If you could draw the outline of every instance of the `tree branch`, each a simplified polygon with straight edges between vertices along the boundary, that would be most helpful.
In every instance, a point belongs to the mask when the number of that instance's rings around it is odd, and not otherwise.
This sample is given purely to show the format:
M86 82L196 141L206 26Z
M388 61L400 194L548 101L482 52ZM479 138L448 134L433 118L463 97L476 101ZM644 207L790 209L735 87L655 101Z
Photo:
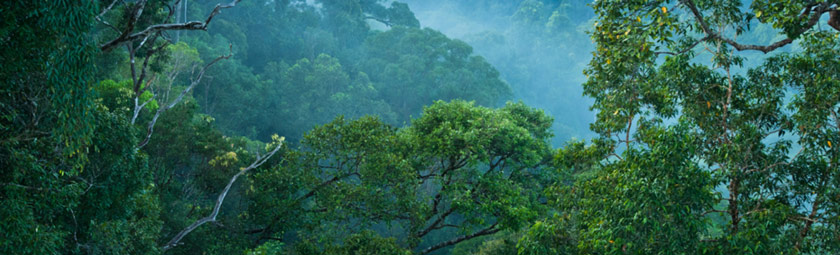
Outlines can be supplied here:
M335 176L326 181L323 182L318 185L305 194L299 197L294 200L294 204L295 206L299 204L305 200L317 194L317 192L335 182L351 176L360 176L359 172L352 172L341 175ZM265 228L260 229L257 233L262 233L258 239L259 240L269 239L272 232L273 225L274 226L282 220L283 214L276 214L272 219L266 226Z
M364 17L366 19L374 20L379 22L387 26L387 27L391 27L393 25L390 22L390 21L376 17L372 16L369 16L369 15Z
M689 51L695 47L702 42L703 42L708 40L712 38L709 35L698 40L689 46L684 49L677 52L672 52L662 51L654 52L654 54L659 55L665 54L668 55L674 55L674 56L683 54Z
M203 67L199 72L196 78L192 80L190 85L182 91L176 99L171 102L167 104L161 105L156 112L152 119L147 126L147 134L143 141L139 143L136 149L138 150L148 144L153 133L156 122L160 115L160 114L173 107L183 100L184 96L188 93L198 84L199 84L206 71L213 65L219 61L223 59L227 59L232 56L232 52L227 55L220 56L216 58L212 61ZM231 52L232 50L232 44L231 47Z
M452 213L454 212L454 207L451 207L451 208L439 216L433 223L423 230L417 233L417 237L421 238L433 230L438 229L439 229L438 225L440 225L440 223L444 222L447 217Z
M709 210L705 211L699 215L704 216L710 213L727 213L727 211L722 210L718 210L712 209L714 210Z
M436 245L429 247L423 250L420 254L427 254L431 252L441 248L459 243L476 237L494 234L502 229L496 228L498 222L492 225L479 231L472 234L458 237L445 242L440 243Z
M155 99L156 95L157 94L152 94L152 95L149 99L142 103L139 103L139 96L134 97L135 109L131 120L131 124L134 124L140 112L147 104ZM154 79L150 79L150 83L155 79L153 78Z
M268 154L264 156L258 156L256 160L249 166L241 170L231 178L226 186L220 194L215 203L213 210L210 215L200 219L183 229L165 245L161 247L161 251L164 252L178 245L181 239L201 225L210 222L215 222L221 206L230 189L237 179L245 173L262 165L276 153L283 146L283 140L282 137L276 147Z
M695 18L705 34L709 37L723 41L732 46L739 51L752 50L760 51L764 53L768 53L776 49L791 43L796 38L786 38L768 45L763 45L741 44L732 39L725 37L718 32L711 29L704 19L702 15L692 0L684 0L685 5L687 6ZM820 16L824 13L829 11L829 3L823 3L816 6L815 12L811 13L807 25L798 31L795 36L797 36L811 28L819 21ZM804 15L808 15L810 8L806 8Z
M304 195L297 199L295 200L303 200L309 198L313 196L321 189L335 182L354 175L359 176L359 172L351 172L353 173L349 173L342 175L336 176L320 184L314 188Z
M230 3L225 5L217 4L215 7L204 21L192 21L181 23L158 24L149 26L141 31L133 33L129 33L134 30L134 27L136 21L139 16L146 1L144 0L139 3L141 6L136 14L129 21L128 25L121 35L114 39L101 45L99 50L106 52L124 43L131 42L147 37L152 34L160 31L179 30L205 30L215 15L221 12L221 10L234 7L240 0L234 0Z
M835 10L831 10L829 11L830 15L830 18L827 23L836 30L840 31L840 10L836 9Z
M15 187L28 190L39 191L47 191L48 189L37 187L35 187L24 185L13 183L0 183L0 186L8 186Z
M111 4L110 4L104 9L96 16L95 17L96 20L101 20L101 16L102 16L112 9L112 8L118 0L113 0Z
M805 225L800 232L799 238L795 244L794 249L798 251L800 248L802 243L808 234L813 224L818 221L813 218L816 218L818 209L821 201L816 198L814 204L812 205L812 209L808 217L799 217L797 218L805 221Z
M145 6L146 0L141 0L135 5L131 16L127 22L125 29L123 29L119 36L105 45L111 45L107 48L102 47L100 48L103 52L108 51L118 46L123 42L127 42L126 38L129 36L130 32L134 30L137 20L142 14L143 10Z

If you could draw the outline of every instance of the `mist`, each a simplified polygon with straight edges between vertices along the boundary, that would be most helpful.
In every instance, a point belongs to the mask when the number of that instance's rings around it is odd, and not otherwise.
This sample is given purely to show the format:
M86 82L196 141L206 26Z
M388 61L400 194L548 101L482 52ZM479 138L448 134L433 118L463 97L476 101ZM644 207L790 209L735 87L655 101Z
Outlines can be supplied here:
M840 1L436 0L51 0L47 1L7 1L0 8L0 149L0 254L254 254L328 255L658 254L840 254L840 57Z
M483 57L501 73L501 77L513 89L513 101L521 101L530 106L542 109L555 119L553 129L555 136L552 141L556 147L571 139L586 139L594 136L588 125L594 121L595 115L589 108L593 100L583 95L582 85L586 79L582 71L590 61L593 46L586 31L590 29L594 12L587 4L591 1L548 1L522 0L502 2L498 1L480 1L407 0L406 2L420 22L421 26L441 31L449 37L464 41L473 47L474 53Z

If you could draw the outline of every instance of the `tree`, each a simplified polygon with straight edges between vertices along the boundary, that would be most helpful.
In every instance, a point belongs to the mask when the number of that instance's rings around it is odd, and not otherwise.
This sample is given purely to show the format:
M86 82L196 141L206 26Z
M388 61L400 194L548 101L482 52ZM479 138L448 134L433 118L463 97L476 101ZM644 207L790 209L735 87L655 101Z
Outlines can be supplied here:
M220 128L229 134L233 133L266 140L271 133L279 133L289 138L290 143L297 143L303 133L316 125L325 124L338 115L355 118L368 114L377 115L388 124L405 124L422 111L422 107L437 100L474 100L485 106L498 106L509 94L509 89L492 66L474 53L468 45L431 30L420 30L406 5L394 2L389 6L379 1L319 1L321 9L300 1L244 2L235 8L244 12L220 15L208 33L183 38L202 55L216 55L232 41L237 57L213 67L217 74L196 88L195 94L204 112L217 117ZM378 21L366 18L373 17L387 21L393 27L376 29Z
M158 254L157 242L163 222L159 216L161 211L160 200L154 194L154 186L150 185L154 177L148 166L148 157L142 154L138 154L134 148L141 138L137 129L129 121L124 112L108 110L116 108L98 104L94 113L96 127L94 131L97 135L93 139L87 155L90 160L77 178L82 190L74 206L66 208L68 214L60 217L60 221L68 227L70 238L68 238L65 253L70 252L81 254Z
M499 73L481 57L473 54L472 47L462 41L450 39L435 30L404 27L395 27L390 30L372 35L365 43L365 53L369 56L360 65L361 70L368 74L383 98L397 114L399 120L406 121L410 120L412 115L420 112L423 106L438 100L451 100L455 99L472 100L483 106L495 106L510 95L510 89L506 83L499 78Z
M177 57L169 69L167 76L169 83L166 87L155 84L161 63L166 61L166 53L167 47L171 42L166 32L170 31L191 30L205 30L212 19L224 9L234 7L240 0L234 0L228 4L217 4L204 21L189 21L182 23L170 23L178 8L180 0L170 3L168 1L150 2L143 0L131 3L115 0L106 6L102 6L101 11L95 18L103 27L103 31L98 31L98 35L104 42L99 47L101 51L107 53L120 46L125 46L129 60L128 62L134 97L133 115L131 121L133 125L147 104L159 96L169 97L172 87L172 80L187 69L190 64ZM147 136L137 146L138 150L143 147L149 142L154 131L154 127L160 114L175 106L201 81L208 68L220 60L230 58L231 54L219 56L197 71L192 67L196 78L190 78L190 84L169 102L169 98L157 99L162 102L147 125ZM152 97L144 101L139 99L150 92ZM142 59L142 63L137 63L138 59Z
M579 0L482 0L432 1L414 0L407 1L412 8L425 15L424 26L436 29L452 38L463 40L474 49L474 54L481 56L499 72L502 80L509 84L511 96L534 107L543 109L555 119L553 145L559 145L573 137L586 138L595 135L588 130L594 115L587 109L593 100L583 97L581 84L585 79L580 75L590 57L589 51L594 47L586 32L593 25L594 11L587 5L593 1Z
M62 220L70 217L72 211L78 208L78 200L84 190L83 182L79 180L87 160L88 147L94 139L94 94L91 89L94 68L89 65L97 49L85 34L91 29L96 4L88 0L81 3L73 1L7 1L0 4L0 44L5 50L0 53L0 126L0 211L0 253L15 254L34 254L57 253L76 249L76 243L72 242L73 226Z
M171 24L178 1L102 1L75 2L13 1L0 5L4 25L0 32L0 44L11 50L0 53L1 66L0 125L0 187L2 254L83 254L236 253L257 246L253 253L275 251L284 247L277 242L286 231L298 233L301 241L290 247L304 251L318 244L313 251L339 254L428 252L523 225L536 214L535 204L541 187L531 185L547 154L548 120L541 112L517 104L497 111L462 102L434 106L440 116L458 123L458 131L445 135L465 141L443 152L435 130L452 131L437 119L423 120L425 130L398 129L369 116L348 124L343 122L313 131L303 150L297 151L282 147L283 139L275 135L269 145L242 137L223 135L210 115L204 113L191 93L210 75L246 88L229 93L250 92L238 100L253 100L267 91L284 96L301 84L313 87L299 91L303 99L330 98L316 105L305 105L305 101L283 98L257 106L286 101L296 103L289 116L323 114L322 122L341 112L354 118L370 112L392 115L376 85L350 56L363 53L364 47L341 48L335 43L307 45L325 38L335 41L333 33L366 41L370 34L369 21L416 30L419 24L405 4L379 5L384 1L323 1L325 11L336 12L334 17L324 17L313 7L290 8L305 1L272 1L279 13L300 15L289 30L303 32L308 39L291 44L306 49L302 56L265 63L265 81L240 59L215 64L237 52L229 41L247 41L238 36L239 27L215 18L220 11L238 4L216 5L204 20ZM447 53L428 57L447 57L446 62L433 71L441 79L460 79L470 85L488 83L486 94L440 93L448 98L474 96L486 105L494 104L505 87L491 66L471 54L467 45L429 32L430 38L451 44ZM177 44L167 38L173 30L205 30L212 19L222 27L205 42L185 35ZM378 223L405 226L402 230L383 230ZM296 133L316 123L299 120ZM333 222L332 228L319 228L315 221ZM253 172L262 179L241 182ZM449 64L458 65L458 73L448 73ZM200 59L200 55L222 55L218 58ZM397 241L398 236L411 238L411 243ZM469 113L472 119L460 119L459 113ZM450 166L436 165L431 161L449 162ZM353 23L334 22L347 17ZM482 178L473 178L470 173L482 173ZM345 232L328 232L346 226ZM250 6L261 9L265 1ZM322 53L335 50L337 57ZM358 165L334 165L349 161ZM289 193L272 194L278 188ZM275 81L278 87L263 86ZM482 147L467 146L475 141ZM250 197L256 192L266 197Z
M218 196L211 211L208 215L197 220L186 227L179 232L160 249L164 252L180 244L180 241L187 235L203 224L216 222L220 209L232 186L240 176L244 175L249 171L259 167L270 159L276 153L282 148L284 138L274 135L274 144L266 145L267 154L262 156L258 155L254 161L254 162L238 171L235 175L232 176Z
M287 154L285 163L269 171L261 171L254 176L253 193L256 209L253 221L261 227L252 232L264 240L281 239L290 232L307 241L295 245L299 247L323 247L338 241L372 229L377 234L401 239L400 246L424 254L482 236L491 235L505 229L519 229L539 214L540 191L549 179L539 170L548 154L549 127L552 120L540 112L520 104L510 104L496 111L461 101L439 102L425 109L424 115L414 121L410 127L398 130L370 116L347 122L342 117L310 131L302 142L301 150ZM384 223L393 227L381 227Z
M281 133L294 137L301 137L305 131L323 123L327 123L335 117L341 115L351 118L358 118L367 114L377 114L380 118L388 123L396 122L394 114L389 105L380 98L380 93L373 85L365 73L348 73L340 63L338 59L323 53L314 59L301 59L290 66L284 63L271 63L267 66L263 77L268 79L262 94L267 96L264 111L255 113L253 117L258 120L271 120L267 122L263 121L248 121L241 125L255 125L251 128L262 131L257 136L265 136L269 130L276 130ZM240 126L235 129L245 129Z
M840 79L837 75L839 45L836 30L822 28L819 19L839 8L836 1L754 1L749 8L742 7L740 1L708 1L684 0L635 2L599 1L593 5L599 18L591 35L597 44L595 55L586 72L585 94L594 97L598 118L591 128L599 134L588 154L597 156L579 158L578 162L587 162L595 176L571 186L570 196L581 201L557 206L560 212L572 215L571 232L582 252L625 253L649 253L764 254L835 253L840 249L838 221L838 154L835 145L840 126L836 119L840 97ZM782 39L768 40L752 34L751 28L769 26L780 29L784 35ZM746 51L775 52L763 61L751 59ZM784 47L797 41L801 51ZM753 38L749 43L738 40L739 35ZM558 167L564 172L576 169L567 165ZM529 249L523 241L521 250Z
M180 30L206 30L209 23L223 9L234 7L241 0L234 0L227 5L217 4L204 21L190 21L182 23L170 23L180 2L176 0L170 4L166 1L149 3L145 0L132 3L121 2L117 7L120 13L116 14L109 13L118 1L114 0L95 17L98 21L117 35L113 37L106 31L101 35L108 39L100 47L100 51L107 52L119 46L125 45L128 55L134 105L131 118L131 125L135 123L145 106L154 101L157 107L147 124L145 138L137 144L135 150L139 150L148 144L154 132L154 128L161 114L179 104L201 81L208 69L219 61L232 57L232 45L228 47L231 53L217 57L198 69L193 63L199 62L194 50L181 43L169 48L170 42L165 32ZM180 244L184 237L203 224L215 222L224 201L238 177L268 161L282 146L283 139L273 135L273 149L267 148L266 156L257 155L253 163L243 168L232 176L216 199L212 210L208 216L200 218L185 227L159 248L162 253ZM195 74L181 92L169 99L170 93L177 78L191 66ZM166 72L164 80L166 86L157 84L156 74ZM167 61L166 57L173 57L171 65L163 68L157 65ZM147 7L151 11L150 15L142 15ZM138 65L135 60L139 57L143 59L142 64ZM167 55L165 50L173 50L175 54ZM172 178L164 176L155 176L161 178ZM144 96L146 101L140 101ZM120 22L108 22L115 20Z
M332 0L322 0L318 1L323 5L325 13L324 18L324 24L337 38L341 38L345 40L345 44L351 47L355 47L361 44L369 34L370 26L367 21L372 20L379 22L389 27L394 26L403 26L419 28L419 22L414 16L406 4L394 1L388 9L380 4L384 0L352 0L348 1Z

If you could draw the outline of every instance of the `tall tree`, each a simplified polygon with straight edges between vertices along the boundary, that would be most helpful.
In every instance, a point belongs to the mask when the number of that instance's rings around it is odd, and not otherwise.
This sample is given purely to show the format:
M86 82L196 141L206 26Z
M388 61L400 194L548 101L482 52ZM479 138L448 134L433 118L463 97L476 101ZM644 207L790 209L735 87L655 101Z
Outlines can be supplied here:
M140 114L148 104L157 98L161 103L147 124L147 136L137 145L138 149L144 147L152 137L157 120L162 113L170 109L182 101L185 95L193 90L200 82L209 67L221 60L230 58L231 54L219 56L198 70L193 65L194 77L190 78L190 84L179 92L172 91L171 80L189 67L176 59L167 74L163 74L160 65L166 62L168 56L166 53L167 47L171 42L168 32L186 30L206 30L209 24L222 10L234 7L240 0L234 0L227 4L217 4L204 20L187 21L183 22L173 20L178 9L179 11L180 0L171 1L154 1L142 0L132 3L115 0L106 5L102 5L100 13L95 17L101 28L96 34L102 42L99 49L106 54L118 47L124 46L128 57L128 67L132 84L133 98L134 103L131 123L134 124ZM170 82L169 86L160 85L157 78L158 74L167 76ZM172 98L167 98L170 92L173 94ZM143 96L148 99L142 101ZM150 98L145 95L151 94Z
M591 128L601 136L594 141L593 148L562 151L571 155L596 155L578 158L596 172L595 177L583 178L570 189L568 199L580 201L559 206L561 212L571 216L578 247L585 253L637 253L772 254L822 254L839 252L840 172L837 165L840 155L836 147L840 126L836 118L840 102L839 49L838 30L822 25L821 18L828 16L830 24L836 19L838 1L754 1L747 8L739 1L682 0L629 2L599 1L594 4L598 19L592 35L598 47L586 73L585 94L594 97L598 118ZM771 26L783 35L780 39L754 34ZM569 164L560 167L562 172L575 170ZM768 56L752 55L748 52L775 53ZM798 42L799 49L791 49L792 42Z
M47 254L76 249L71 225L61 219L69 219L86 187L78 178L83 171L87 156L86 152L93 139L95 106L91 89L94 67L89 64L96 51L95 43L86 36L92 27L96 4L90 1L6 1L0 4L1 27L0 32L0 44L4 49L0 55L0 133L0 217L0 253L15 254Z
M254 214L253 221L257 227L251 233L259 235L262 240L283 240L290 232L302 240L291 244L299 250L319 253L328 251L342 240L369 240L368 244L381 244L388 241L377 236L393 237L403 240L395 245L424 254L447 248L464 241L527 225L540 211L540 192L549 179L544 176L541 167L549 154L547 139L552 135L548 130L552 120L541 112L519 104L510 104L500 109L489 109L461 101L439 102L425 109L424 115L412 122L412 126L398 130L370 116L349 122L341 118L312 130L302 142L302 150L289 152L284 164L270 170L259 171L253 179Z

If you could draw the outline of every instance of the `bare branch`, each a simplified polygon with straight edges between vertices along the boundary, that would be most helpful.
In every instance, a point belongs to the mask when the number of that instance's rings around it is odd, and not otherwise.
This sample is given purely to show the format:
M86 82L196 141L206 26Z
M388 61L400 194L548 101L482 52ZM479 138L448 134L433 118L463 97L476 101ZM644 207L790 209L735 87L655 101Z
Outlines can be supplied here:
M95 20L96 20L106 25L106 26L119 33L121 31L108 22L102 19L101 17L109 11L110 11L115 4L115 3L119 1L120 0L114 0L113 2L104 9L103 9L101 13L96 16L95 15Z
M135 81L134 86L135 97L139 97L145 90L149 88L151 84L147 84L145 88L140 86L143 82L147 74L148 67L150 58L155 54L163 50L170 42L166 41L159 46L153 48L148 52L144 58L141 68L139 77L133 76L136 75L133 69L132 70L133 80ZM156 41L159 36L159 34L154 34L152 41ZM141 48L146 41L147 37L137 48L137 49ZM134 52L129 52L132 54L131 58L134 59ZM134 68L134 62L131 62L132 68Z
M137 20L142 14L143 10L145 6L146 0L142 0L137 3L132 11L133 14L129 20L128 20L125 28L116 39L115 39L110 42L127 42L126 38L129 36L130 32L134 30ZM120 45L122 43L113 43L108 49L100 47L102 51L108 51ZM133 39L136 40L137 38Z
M112 8L118 0L114 0L113 2L104 9L103 10L102 12L95 17L98 20L105 14L112 9Z
M258 167L265 163L269 159L283 146L283 139L281 139L275 148L268 154L257 158L251 165L241 170L231 178L226 186L219 195L215 203L215 205L211 214L194 222L181 231L165 245L161 247L161 251L164 252L178 245L181 239L200 226L206 223L215 222L225 198L232 186L238 178L249 171Z
M145 139L140 143L138 145L136 149L138 150L148 144L153 133L156 122L160 115L160 114L173 107L183 100L184 96L188 93L197 85L198 85L208 69L216 63L221 60L230 58L232 56L232 52L227 55L220 56L215 59L203 67L199 72L196 78L192 80L190 85L181 92L178 97L171 102L167 104L161 105L156 112L152 119L147 126L147 134ZM232 44L230 47L232 48Z
M215 7L204 21L192 21L181 23L158 24L150 26L138 32L132 33L137 18L142 11L142 6L140 12L131 19L129 21L128 26L120 36L100 46L100 51L107 52L124 43L136 41L147 37L152 34L162 31L177 30L205 30L215 15L221 12L221 10L233 7L242 0L233 0L231 3L224 5L218 3ZM140 3L145 3L145 0Z
M35 187L24 185L13 183L0 183L0 186L8 186L15 187L28 190L39 191L47 191L47 189L38 187Z
M392 25L389 20L382 19L374 16L366 16L363 18L367 19L374 20L379 22L387 26L387 27L391 27Z
M135 124L137 118L142 109L150 102L154 100L157 95L153 93L152 92L152 96L149 99L142 103L139 102L139 99L143 92L136 92L134 98L134 103L135 105L131 121L131 124ZM141 90L145 91L148 87L150 87L155 80L156 80L156 76L154 76L147 82L146 86Z
M167 18L164 20L169 20L177 13L175 13L177 8L174 7L176 6L180 6L180 0L176 0L176 1L171 4L173 5L167 5L168 13ZM178 20L175 21L178 22Z

